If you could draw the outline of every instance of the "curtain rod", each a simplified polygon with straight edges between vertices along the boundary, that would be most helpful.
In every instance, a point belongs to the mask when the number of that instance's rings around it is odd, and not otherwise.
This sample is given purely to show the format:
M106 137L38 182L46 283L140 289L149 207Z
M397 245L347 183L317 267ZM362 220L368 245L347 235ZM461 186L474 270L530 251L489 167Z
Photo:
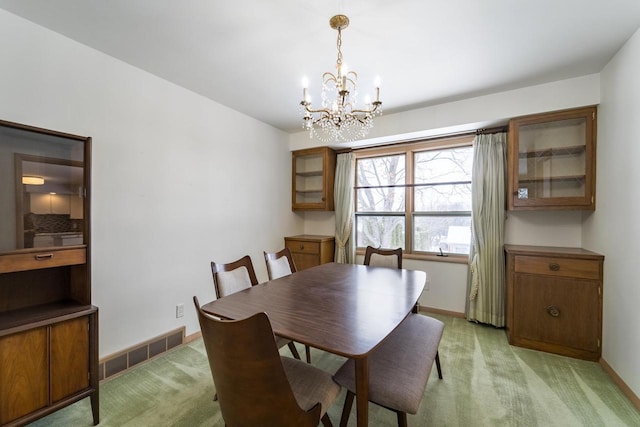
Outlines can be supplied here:
M455 132L444 134L436 135L429 137L421 137L409 139L377 145L373 145L354 148L348 147L340 149L335 149L336 153L338 154L361 150L370 148L374 148L390 146L402 144L407 144L416 142L450 138L455 137L471 135L490 134L502 132L506 132L508 130L508 126L504 125L505 126L499 126L488 128L482 128L474 130Z
M476 135L485 134L492 134L496 133L505 132L508 130L508 126L496 126L498 127L476 129Z

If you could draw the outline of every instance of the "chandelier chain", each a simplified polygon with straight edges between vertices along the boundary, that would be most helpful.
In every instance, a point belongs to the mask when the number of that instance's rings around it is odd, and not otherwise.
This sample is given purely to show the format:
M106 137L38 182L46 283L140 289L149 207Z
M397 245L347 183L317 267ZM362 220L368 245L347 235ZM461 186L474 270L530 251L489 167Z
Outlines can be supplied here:
M341 50L342 41L341 36L341 30L339 27L338 30L337 45L338 53L337 64L339 73L341 72L341 68L343 56Z

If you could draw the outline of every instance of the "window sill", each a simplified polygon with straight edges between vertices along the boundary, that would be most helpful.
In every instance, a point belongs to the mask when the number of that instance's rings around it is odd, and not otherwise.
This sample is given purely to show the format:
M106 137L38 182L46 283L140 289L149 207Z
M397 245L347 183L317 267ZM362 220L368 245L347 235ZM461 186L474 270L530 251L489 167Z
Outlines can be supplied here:
M418 260L422 261L437 262L453 263L458 264L469 264L469 259L468 255L452 254L447 254L447 256L440 256L433 254L409 254L403 252L402 259ZM365 252L364 249L359 249L355 251L357 256L364 256Z
M427 254L407 254L403 253L403 259L419 260L423 261L438 262L452 263L461 264L469 264L469 259L468 255L451 254L447 254L447 256L442 256Z

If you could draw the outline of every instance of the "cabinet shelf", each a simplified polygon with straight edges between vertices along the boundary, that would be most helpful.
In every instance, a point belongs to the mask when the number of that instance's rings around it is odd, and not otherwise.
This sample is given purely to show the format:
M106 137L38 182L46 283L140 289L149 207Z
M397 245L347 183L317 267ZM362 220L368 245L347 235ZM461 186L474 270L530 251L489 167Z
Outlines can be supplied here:
M519 152L519 158L534 158L551 157L567 155L578 155L584 152L586 148L585 145L576 145L578 146L557 147L538 150L527 151L523 152Z
M572 182L574 181L579 182L583 182L585 179L585 175L568 175L564 176L547 177L539 178L535 178L519 177L519 183L532 183L553 182Z
M309 190L296 190L296 193L305 194L317 193L321 193L324 191L321 189L313 189Z
M321 170L316 170L318 171L314 171L296 172L297 177L298 176L305 177L319 176L321 176L323 175L323 171Z
M26 324L29 329L57 322L62 320L66 317L74 317L89 314L97 309L91 305L84 305L72 300L65 300L51 303L28 307L4 312L0 312L0 336L9 335L21 331Z

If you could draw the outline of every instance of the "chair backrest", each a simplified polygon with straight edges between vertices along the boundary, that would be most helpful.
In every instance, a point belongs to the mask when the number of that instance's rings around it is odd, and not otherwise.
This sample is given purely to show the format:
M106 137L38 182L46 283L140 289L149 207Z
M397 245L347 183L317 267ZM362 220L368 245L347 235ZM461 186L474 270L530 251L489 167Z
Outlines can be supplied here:
M296 400L283 367L268 317L265 313L258 313L246 319L234 321L218 320L207 314L201 309L197 297L193 296L213 379L215 385L223 418L227 427L244 426L317 426L320 420L321 412L320 402L307 411L302 410Z
M286 247L278 252L270 253L264 252L265 261L266 263L269 280L271 280L288 275L297 271L290 249Z
M402 269L402 248L392 249L388 249L374 248L370 246L367 246L365 252L364 265L395 268Z
M230 263L223 264L221 263L211 262L211 266L216 296L216 298L221 298L247 288L257 285L258 281L254 270L250 256L246 255L238 260Z

